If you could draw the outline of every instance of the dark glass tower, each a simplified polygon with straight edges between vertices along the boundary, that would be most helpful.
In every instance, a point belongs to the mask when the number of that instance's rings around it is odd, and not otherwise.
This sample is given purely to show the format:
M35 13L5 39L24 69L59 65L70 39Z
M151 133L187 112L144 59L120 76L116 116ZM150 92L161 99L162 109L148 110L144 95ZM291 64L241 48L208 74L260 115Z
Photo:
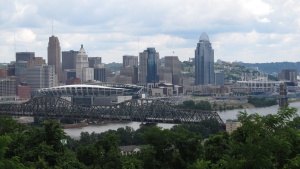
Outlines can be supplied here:
M206 33L202 33L202 34L198 43L197 42L197 47L195 51L195 85L214 85L215 81L214 70L214 50L213 50L210 42L208 37Z
M157 54L155 48L147 48L146 52L148 52L147 65L147 83L154 83L159 82L159 80L157 72Z

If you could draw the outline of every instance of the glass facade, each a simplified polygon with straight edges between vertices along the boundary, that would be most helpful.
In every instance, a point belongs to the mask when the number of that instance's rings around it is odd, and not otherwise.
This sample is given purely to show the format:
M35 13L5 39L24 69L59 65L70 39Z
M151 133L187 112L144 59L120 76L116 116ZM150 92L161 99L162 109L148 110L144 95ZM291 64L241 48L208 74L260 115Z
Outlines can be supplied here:
M200 39L197 45L197 47L195 51L195 85L213 85L215 84L214 65L214 50L213 50L210 42L208 37L206 33L203 33L200 37Z
M156 52L155 48L147 48L148 55L147 62L147 83L154 83L159 82L159 78L157 72L157 61Z

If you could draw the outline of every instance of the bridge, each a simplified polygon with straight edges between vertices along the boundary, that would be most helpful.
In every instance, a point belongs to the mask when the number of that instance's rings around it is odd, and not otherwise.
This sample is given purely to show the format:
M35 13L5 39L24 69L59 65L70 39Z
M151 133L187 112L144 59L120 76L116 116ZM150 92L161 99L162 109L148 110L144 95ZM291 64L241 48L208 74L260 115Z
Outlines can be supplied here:
M198 123L204 120L214 119L220 123L218 124L224 125L224 123L216 111L191 110L189 109L178 109L171 106L164 102L158 100L144 99L135 99L109 106L82 106L76 105L64 99L57 97L36 97L24 103L0 103L0 114L4 115L19 116L31 116L35 117L58 118L86 119L105 120L116 120L131 121L144 122L175 123Z

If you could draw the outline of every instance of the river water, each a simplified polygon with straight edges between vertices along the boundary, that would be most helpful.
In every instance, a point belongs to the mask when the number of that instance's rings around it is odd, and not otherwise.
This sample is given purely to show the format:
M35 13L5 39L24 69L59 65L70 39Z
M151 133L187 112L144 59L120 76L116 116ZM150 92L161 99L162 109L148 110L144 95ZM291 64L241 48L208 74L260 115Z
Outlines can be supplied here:
M80 137L80 133L82 132L86 132L93 133L91 132L100 133L110 130L116 130L119 128L128 126L131 127L136 130L140 127L141 122L113 122L111 123L107 123L96 125L91 125L81 128L76 128L64 129L65 133L71 137L77 139ZM261 115L273 114L277 113L279 107L280 106L277 105L263 108L258 108L238 109L219 112L218 112L220 116L224 122L229 119L236 119L236 115L241 111L245 111L249 113L249 114L256 113L260 114ZM167 129L171 129L170 128L175 125L173 124L158 123L157 126ZM294 103L290 103L290 107L294 107L298 109L298 113L300 116L300 102L292 102Z

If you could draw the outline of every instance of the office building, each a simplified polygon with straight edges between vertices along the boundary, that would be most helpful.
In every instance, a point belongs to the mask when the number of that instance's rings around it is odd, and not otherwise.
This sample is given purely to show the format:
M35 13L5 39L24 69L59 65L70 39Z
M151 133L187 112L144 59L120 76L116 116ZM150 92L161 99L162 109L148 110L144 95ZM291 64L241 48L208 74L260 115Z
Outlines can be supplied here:
M159 57L159 53L157 52L156 52L155 48L148 48L141 53L139 55L139 62L140 60L139 69L139 83L141 84L152 83L155 87L155 83L159 82L159 77L157 71Z
M94 80L100 81L103 82L107 82L107 68L94 68Z
M138 67L138 56L128 55L124 55L123 58L123 68L128 67Z
M197 47L195 51L195 85L213 85L215 84L214 79L215 81L214 68L214 51L209 40L209 38L206 33L202 33L202 34L198 43L197 42Z
M20 83L22 84L18 85L17 90L17 94L20 99L30 99L31 97L30 86L26 85L28 84Z
M82 81L82 82L86 82L89 81L94 80L94 68L86 67L84 67L82 71L83 72Z
M7 76L15 76L15 63L12 64L12 63L8 65L7 72Z
M38 89L45 88L53 87L57 85L57 76L55 73L55 66L51 65L37 65L32 68L28 68L27 73L28 71L27 80L28 78L27 83L30 87L32 92L36 92Z
M63 72L63 82L65 82L70 79L76 78L76 69L65 69Z
M15 76L19 77L20 78L20 82L27 82L27 77L28 61L17 61L15 64Z
M7 78L1 78L0 81L0 96L16 96L16 83L15 79Z
M35 53L33 52L16 52L16 62L21 61L28 61L34 58L35 58Z
M224 82L225 76L224 72L215 72L215 85L224 85Z
M72 50L68 51L63 51L62 54L62 69L63 71L67 69L76 69L76 58L79 52L77 51Z
M88 59L89 67L92 68L101 67L102 65L102 58L100 57L89 57Z
M49 37L48 48L48 63L49 67L50 65L54 66L55 70L55 74L56 74L60 83L61 80L61 70L62 72L61 65L61 50L60 43L58 39L58 38L52 35L53 36Z
M0 69L0 78L6 78L7 76L7 70L3 69Z
M182 85L181 68L180 62L178 58L178 56L167 56L163 59L162 59L164 62L164 66L168 68L170 68L172 78L172 82L170 82L174 85Z
M124 67L120 69L120 75L127 77L131 77L132 79L133 80L129 83L132 84L137 84L138 82L138 69L135 65L134 67Z
M83 77L83 68L88 67L89 67L88 62L88 56L85 51L83 47L83 45L81 45L81 47L78 54L77 53L76 62L76 77L80 79L82 80L80 81L84 80L82 79Z
M31 58L28 62L27 60L28 68L34 67L36 65L41 65L46 64L45 59L44 59L41 57L36 57L32 59Z
M173 80L172 76L173 77L171 72L171 68L169 67L165 67L161 66L157 68L159 69L158 70L159 82L164 83L171 83L172 85L172 78Z

